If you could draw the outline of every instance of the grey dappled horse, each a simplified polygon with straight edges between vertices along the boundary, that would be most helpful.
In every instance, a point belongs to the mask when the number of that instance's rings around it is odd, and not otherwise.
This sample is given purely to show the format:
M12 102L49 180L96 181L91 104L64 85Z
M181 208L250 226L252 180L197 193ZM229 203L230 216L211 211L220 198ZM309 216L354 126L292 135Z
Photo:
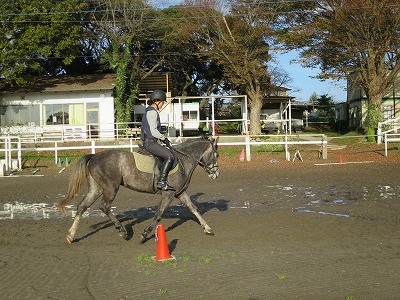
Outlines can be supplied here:
M128 238L126 229L110 210L113 201L121 185L139 192L150 193L158 193L154 185L157 181L153 174L140 171L136 166L133 154L129 152L114 150L110 150L102 152L83 156L77 163L70 177L68 196L57 203L57 208L65 214L65 205L71 202L82 186L84 182L88 182L88 192L81 202L77 206L77 212L67 236L67 243L73 243L80 219L85 211L102 195L100 209L114 224L123 238ZM193 173L197 165L202 166L213 180L219 176L217 145L217 139L200 138L193 140L187 141L175 146L179 167L178 171L168 176L168 182L177 190L161 192L162 198L152 222L144 231L141 236L141 243L146 241L148 235L161 219L162 215L175 196L180 200L198 219L206 234L213 235L212 231L195 207L186 191L188 187Z

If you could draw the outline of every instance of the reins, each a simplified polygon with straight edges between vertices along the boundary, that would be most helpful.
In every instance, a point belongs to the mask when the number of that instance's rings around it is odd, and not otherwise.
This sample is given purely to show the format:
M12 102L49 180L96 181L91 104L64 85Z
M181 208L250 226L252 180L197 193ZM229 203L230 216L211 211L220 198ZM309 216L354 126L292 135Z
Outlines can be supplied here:
M199 160L191 156L190 155L183 152L171 146L172 147L166 147L170 149L171 149L171 150L183 155L195 161L201 165L203 165L203 163Z
M166 147L172 150L195 161L208 172L209 172L214 168L216 167L215 163L212 167L206 167L206 164L200 160L197 159L193 157L188 154L183 152L178 149L175 148L171 146L172 147ZM179 161L179 156L178 159Z

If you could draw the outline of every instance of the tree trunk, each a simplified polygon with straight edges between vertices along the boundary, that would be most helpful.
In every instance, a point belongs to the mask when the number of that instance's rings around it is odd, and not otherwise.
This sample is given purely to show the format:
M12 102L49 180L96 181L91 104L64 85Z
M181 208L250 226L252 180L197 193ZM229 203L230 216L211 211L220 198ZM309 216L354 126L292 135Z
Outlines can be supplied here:
M248 93L249 98L250 108L250 134L253 135L257 135L261 134L261 129L260 116L263 103L263 96L261 92L257 92L253 93Z
M382 99L385 93L383 86L382 88L383 82L383 78L380 77L372 72L369 73L375 75L371 79L367 84L366 93L368 104L368 109L366 118L363 127L370 128L373 130L376 130L379 122L383 121L382 106Z

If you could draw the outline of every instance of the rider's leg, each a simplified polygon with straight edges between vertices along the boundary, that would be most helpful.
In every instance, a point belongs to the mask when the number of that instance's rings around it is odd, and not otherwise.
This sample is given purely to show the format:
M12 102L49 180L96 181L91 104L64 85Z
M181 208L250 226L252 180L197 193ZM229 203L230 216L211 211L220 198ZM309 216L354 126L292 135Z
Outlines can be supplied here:
M160 144L155 140L151 139L148 139L144 141L143 145L146 149L159 158L163 159L163 163L161 169L161 173L159 179L157 183L157 188L164 191L169 190L174 190L174 188L168 184L167 179L169 173L173 166L175 159L175 154L169 149L165 147Z
M174 162L174 158L173 157L169 157L165 159L164 160L160 171L160 175L157 184L157 189L164 190L175 190L174 187L170 186L167 181L167 178L169 173L173 166Z

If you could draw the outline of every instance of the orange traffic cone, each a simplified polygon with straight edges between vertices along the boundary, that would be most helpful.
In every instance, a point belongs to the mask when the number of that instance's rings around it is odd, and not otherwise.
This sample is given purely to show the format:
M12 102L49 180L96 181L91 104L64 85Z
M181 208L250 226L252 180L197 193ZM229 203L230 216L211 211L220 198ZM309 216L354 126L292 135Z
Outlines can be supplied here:
M245 152L244 148L243 148L240 154L239 160L242 161L244 161L245 157Z
M161 224L157 226L156 231L156 244L157 242L156 251L156 255L155 259L158 261L162 261L170 259L174 259L170 254L167 242L166 234L164 225Z
M342 155L339 155L339 163L342 164L343 162L343 160Z

